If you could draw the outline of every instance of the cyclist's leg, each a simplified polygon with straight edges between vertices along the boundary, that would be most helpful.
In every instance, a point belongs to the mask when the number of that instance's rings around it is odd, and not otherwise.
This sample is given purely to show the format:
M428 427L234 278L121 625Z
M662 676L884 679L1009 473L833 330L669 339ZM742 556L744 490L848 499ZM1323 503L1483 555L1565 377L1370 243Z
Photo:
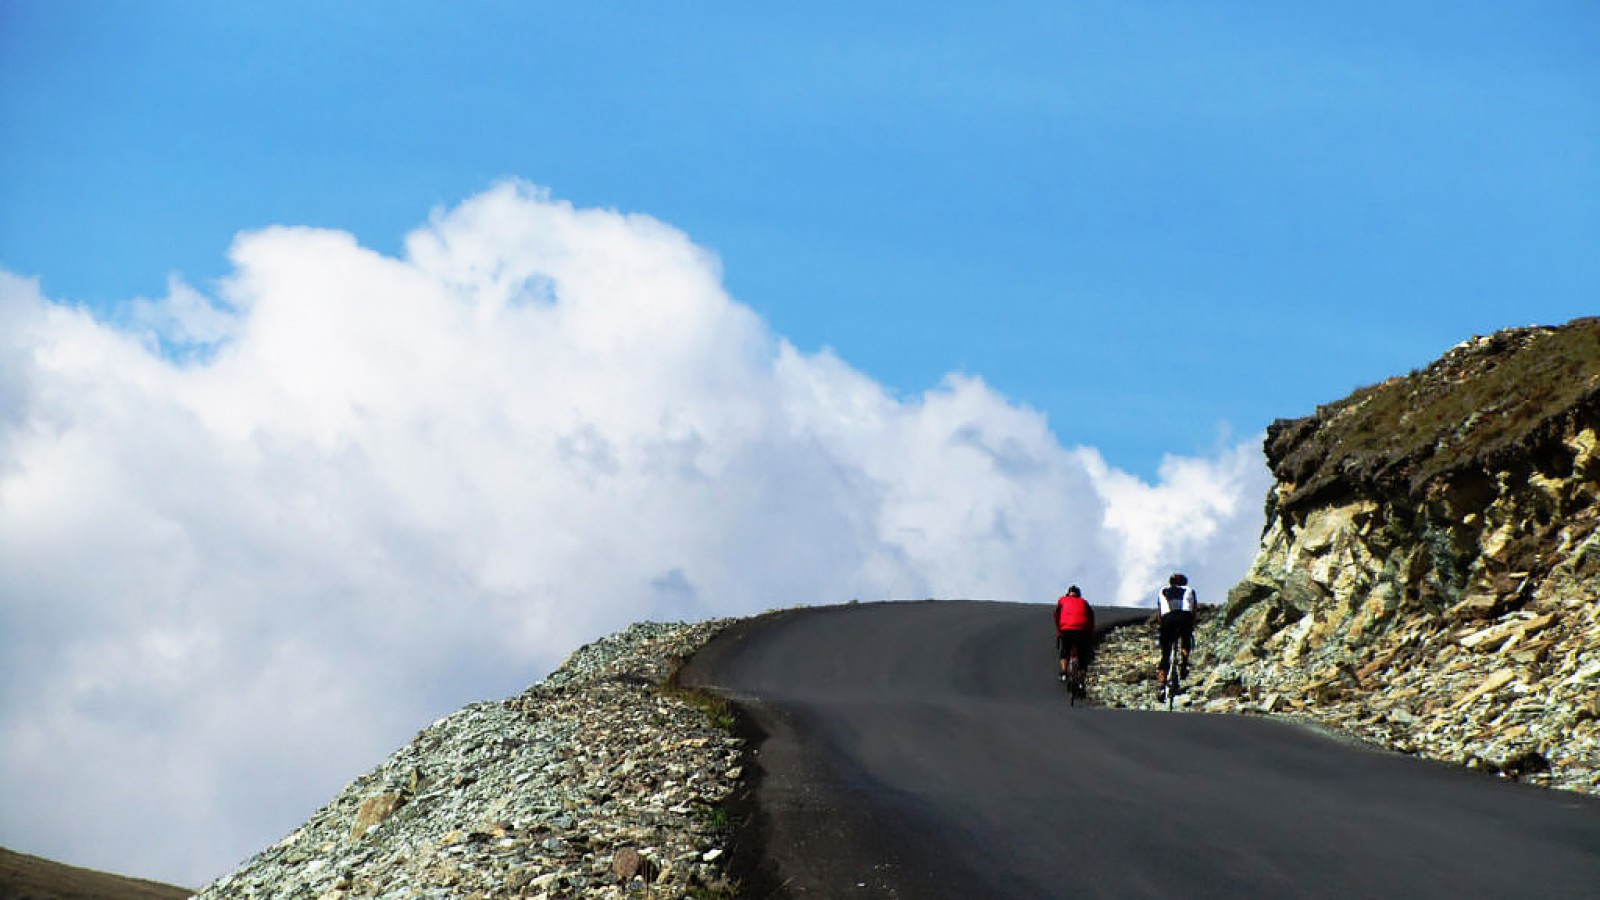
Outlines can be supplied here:
M1058 631L1057 641L1059 658L1060 678L1064 682L1067 676L1070 647L1067 633L1063 631Z
M1173 651L1173 631L1171 619L1171 614L1160 618L1159 633L1160 659L1158 665L1158 683L1161 689L1164 690L1167 677L1167 671L1170 660L1170 655Z
M1187 679L1189 660L1193 645L1193 635L1195 624L1194 614L1185 615L1181 637L1181 645L1182 653L1180 663L1182 675Z

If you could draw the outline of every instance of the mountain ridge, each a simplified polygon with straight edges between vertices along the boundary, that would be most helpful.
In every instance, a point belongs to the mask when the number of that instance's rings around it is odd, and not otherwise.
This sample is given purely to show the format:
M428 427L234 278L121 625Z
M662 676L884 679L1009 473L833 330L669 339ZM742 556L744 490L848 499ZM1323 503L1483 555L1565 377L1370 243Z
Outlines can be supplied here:
M146 879L128 877L67 864L0 847L0 900L179 900L193 896L194 891Z

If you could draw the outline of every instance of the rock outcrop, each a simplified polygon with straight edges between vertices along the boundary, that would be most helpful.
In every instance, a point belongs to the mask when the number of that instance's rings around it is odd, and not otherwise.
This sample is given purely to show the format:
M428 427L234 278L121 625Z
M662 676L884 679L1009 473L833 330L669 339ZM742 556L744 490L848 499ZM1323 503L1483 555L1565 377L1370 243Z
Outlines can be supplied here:
M676 666L728 623L718 621L689 625L640 624L578 650L560 669L516 698L467 706L427 728L288 836L201 892L200 898L540 898L645 896L664 898L732 896L726 870L731 829L726 803L741 783L741 744L714 705L677 692L667 683Z
M1267 523L1258 556L1247 577L1200 627L1198 684L1189 699L1196 708L1288 713L1312 718L1393 748L1555 786L1600 793L1600 390L1600 319L1582 319L1561 327L1515 329L1467 341L1424 370L1358 391L1304 419L1278 421L1269 429L1265 450L1277 483L1267 499Z

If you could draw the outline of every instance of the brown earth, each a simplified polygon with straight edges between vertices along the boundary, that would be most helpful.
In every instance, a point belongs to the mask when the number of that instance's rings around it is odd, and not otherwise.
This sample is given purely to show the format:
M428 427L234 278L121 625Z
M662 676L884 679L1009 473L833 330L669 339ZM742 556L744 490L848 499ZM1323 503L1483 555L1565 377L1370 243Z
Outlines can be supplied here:
M183 888L151 881L126 877L68 865L42 858L0 848L0 900L174 900L191 897L193 892Z

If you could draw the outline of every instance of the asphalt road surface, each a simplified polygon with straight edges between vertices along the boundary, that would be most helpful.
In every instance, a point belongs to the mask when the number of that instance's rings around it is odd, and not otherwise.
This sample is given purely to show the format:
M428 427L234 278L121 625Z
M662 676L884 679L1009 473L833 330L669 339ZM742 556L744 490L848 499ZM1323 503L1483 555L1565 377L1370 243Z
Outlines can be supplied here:
M1303 728L1258 718L1069 707L1056 673L1049 607L1003 603L922 602L831 607L781 613L737 625L695 656L684 678L732 697L761 730L755 843L762 863L750 883L774 896L943 898L1126 897L1600 897L1600 800L1509 783L1460 769L1366 749ZM1101 625L1133 613L1101 608Z

